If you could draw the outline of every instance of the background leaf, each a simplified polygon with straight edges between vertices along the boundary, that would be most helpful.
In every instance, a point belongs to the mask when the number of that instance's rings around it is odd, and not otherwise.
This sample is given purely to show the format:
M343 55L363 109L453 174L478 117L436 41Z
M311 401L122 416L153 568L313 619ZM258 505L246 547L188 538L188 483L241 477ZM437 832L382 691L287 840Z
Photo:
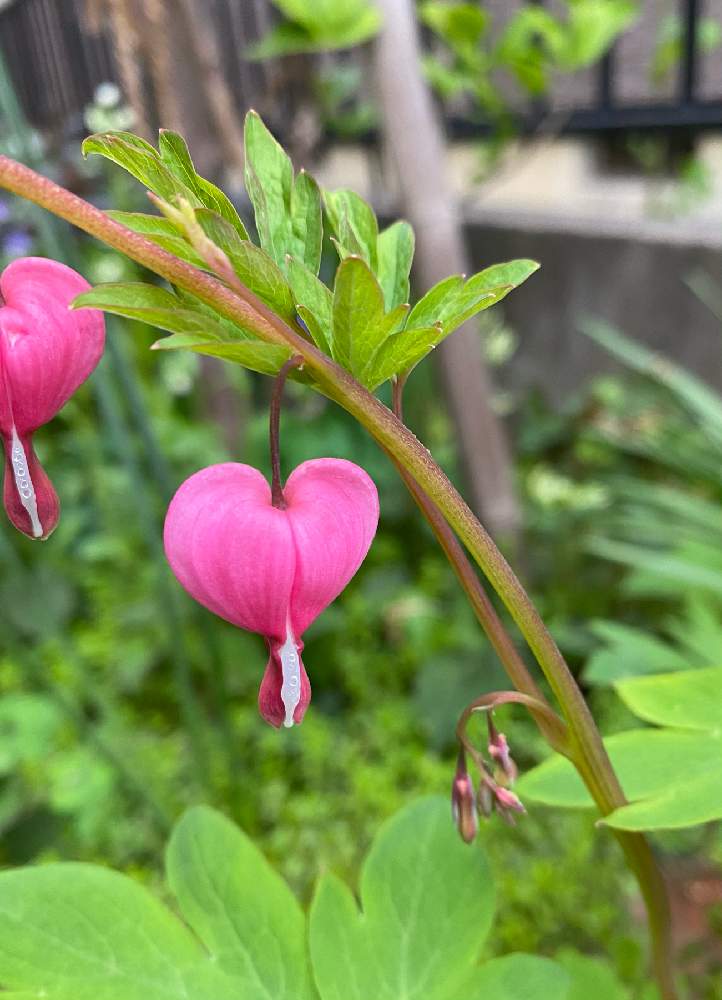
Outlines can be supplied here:
M567 1000L570 978L567 972L557 964L549 959L523 954L513 954L487 961L480 969L475 971L465 991L457 999L462 1000L462 996L470 1000L544 1000Z
M92 866L79 864L57 864L0 873L0 981L11 990L29 990L50 1000L148 1000L149 996L162 1000L236 1000L238 987L209 962L192 933L145 889L123 875Z
M635 678L618 682L616 688L623 701L638 717L655 724L713 732L720 728L720 708L722 704L722 668L703 668L695 670L645 678Z
M196 807L185 814L174 830L167 852L168 880L186 921L207 949L212 960L223 971L239 978L243 1000L259 997L268 1000L309 1000L312 996L305 942L305 917L293 894L248 837L221 815L206 807Z
M469 976L490 925L493 909L493 890L487 863L477 845L470 849L460 841L449 818L447 802L437 798L422 800L403 810L381 829L363 868L360 892L362 917L351 894L344 885L330 875L322 879L310 913L310 944L315 978L322 1000L450 1000Z

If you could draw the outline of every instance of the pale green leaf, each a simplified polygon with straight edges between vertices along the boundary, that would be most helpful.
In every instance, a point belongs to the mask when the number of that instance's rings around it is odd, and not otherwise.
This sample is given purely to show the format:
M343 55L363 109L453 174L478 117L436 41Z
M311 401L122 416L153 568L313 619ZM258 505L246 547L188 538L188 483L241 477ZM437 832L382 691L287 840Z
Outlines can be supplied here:
M0 982L9 990L29 991L52 1000L175 1000L237 1000L242 984L229 978L211 963L193 934L146 890L128 878L101 868L80 864L55 864L0 873Z
M464 282L463 275L453 275L444 279L428 290L420 300L414 305L407 319L407 328L415 328L430 327L443 323L443 318L449 308L449 304L453 302Z
M649 633L620 623L604 621L591 622L591 632L605 644L595 650L585 665L584 678L586 682L599 685L610 685L626 677L683 670L691 665L688 658L672 645Z
M567 1000L571 977L559 964L546 958L522 954L510 954L499 958L491 959L474 972L466 988L453 1000Z
M308 1000L312 997L305 943L305 917L293 894L248 837L221 815L206 807L196 807L185 814L174 830L167 852L168 880L185 920L206 949L213 963L223 972L238 978L245 987L238 993L245 1000Z
M602 959L579 954L568 949L555 956L555 960L564 968L571 978L570 992L566 995L565 1000L630 1000L629 992L620 982L610 965Z
M293 169L290 159L254 111L248 113L245 126L246 187L254 208L256 225L262 247L281 268L285 267L286 258L289 254L304 262L313 272L317 273L320 261L322 233L321 199L317 184L305 171L294 180Z
M407 321L407 327L422 327L441 323L445 337L471 317L497 303L538 269L539 265L533 261L521 259L492 266L474 275L465 282L461 276L452 276L442 281L429 291L412 310Z
M324 191L324 202L330 225L342 249L342 256L348 253L360 255L375 275L378 267L378 224L372 207L353 191L345 189L335 191Z
M380 233L377 240L378 258L378 279L384 293L386 309L391 309L401 304L409 302L410 294L409 276L414 254L414 233L410 225L404 221L397 221Z
M703 737L692 731L648 728L626 731L607 738L604 742L627 798L634 801L663 794L674 785L682 785L694 776L709 772L722 770L722 739L717 735L707 734ZM591 807L593 803L580 778L570 763L565 758L555 755L519 778L517 789L520 797L550 805L576 808Z
M722 818L722 766L718 760L716 769L699 773L689 772L687 778L667 787L666 791L652 798L642 800L616 810L604 819L604 824L619 829L638 831L687 828Z
M290 217L292 237L289 249L290 254L297 254L314 275L318 273L321 257L323 233L321 195L317 183L313 177L302 169L294 181Z
M383 293L376 279L365 262L360 257L348 257L340 263L336 273L333 297L333 328L332 347L334 359L353 374L361 373L375 350L372 331L384 321Z
M161 129L159 133L159 155L162 163L180 180L182 184L194 193L201 205L217 213L229 223L243 240L248 240L249 236L237 211L228 197L220 188L199 175L195 169L187 146L182 136L169 130Z
M376 352L370 365L366 379L367 387L373 390L396 374L409 373L443 338L443 330L439 327L405 329L388 338Z
M282 365L292 355L290 349L277 345L267 344L257 340L220 340L214 337L192 334L178 333L162 339L152 345L154 350L177 350L181 349L235 363L261 374L270 375L277 375Z
M305 328L318 348L326 354L330 356L332 355L330 340L331 331L324 330L315 315L306 306L297 305L297 324Z
M132 231L145 236L158 246L177 257L201 269L208 270L208 265L190 244L187 239L170 220L164 217L141 213L118 211L108 211L106 214Z
M477 844L472 847L462 844L449 818L448 803L441 799L424 799L403 810L382 828L363 867L360 891L361 915L348 888L329 875L322 880L312 905L310 917L310 946L316 983L323 1000L452 1000L469 978L490 925L493 908L493 891L487 863Z
M103 156L125 169L142 184L162 198L171 201L177 194L182 193L194 204L200 204L193 194L161 161L158 153L150 143L130 133L122 132L107 132L89 136L83 141L82 148L83 155L96 154Z
M661 725L719 733L722 729L722 668L712 667L656 676L635 678L619 681L616 685L617 692L634 714L646 721Z
M327 354L331 354L333 295L326 285L301 262L290 256L287 261L287 270L288 280L298 313L308 328L317 346Z

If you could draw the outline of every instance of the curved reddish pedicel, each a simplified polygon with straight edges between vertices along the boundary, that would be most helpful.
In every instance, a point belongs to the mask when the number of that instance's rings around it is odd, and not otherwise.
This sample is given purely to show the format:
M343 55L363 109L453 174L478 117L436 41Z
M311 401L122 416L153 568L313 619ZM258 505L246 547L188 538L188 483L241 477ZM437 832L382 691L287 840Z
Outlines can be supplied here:
M171 502L165 521L164 540L166 554L176 578L197 601L238 627L264 635L269 647L269 659L259 693L259 708L264 718L274 726L299 724L311 698L310 684L301 658L303 632L340 593L359 568L375 535L379 513L377 489L363 468L345 460L325 458L305 462L292 473L284 487L285 509L272 506L270 486L259 471L245 464L225 463L201 470L182 484Z
M102 312L92 309L70 310L74 298L91 287L84 278L67 266L45 258L28 257L14 261L0 274L0 435L5 453L3 500L9 519L21 531L33 538L47 538L58 523L60 507L57 494L34 452L32 436L37 429L51 419L95 368L103 353L105 330Z

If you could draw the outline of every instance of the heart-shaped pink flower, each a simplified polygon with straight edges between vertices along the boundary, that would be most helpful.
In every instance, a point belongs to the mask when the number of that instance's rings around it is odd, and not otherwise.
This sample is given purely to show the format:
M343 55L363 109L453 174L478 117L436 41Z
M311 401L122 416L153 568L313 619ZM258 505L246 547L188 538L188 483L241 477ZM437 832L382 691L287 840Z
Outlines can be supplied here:
M103 315L100 311L86 308L71 312L71 301L90 287L83 277L68 267L50 259L28 257L13 261L0 276L0 429L5 455L4 504L11 522L21 531L33 538L47 538L59 519L59 502L53 486L34 453L32 439L33 432L51 419L95 368L103 353L105 332Z
M347 460L325 458L304 462L289 477L283 489L284 508L272 506L270 485L259 471L245 464L224 463L201 470L182 484L172 500L165 520L164 541L167 558L177 579L195 599L221 617L246 630L264 635L268 643L270 656L259 692L259 709L264 718L274 726L300 724L310 700L310 684L301 659L303 632L343 589L361 565L376 532L379 510L376 487L365 471Z

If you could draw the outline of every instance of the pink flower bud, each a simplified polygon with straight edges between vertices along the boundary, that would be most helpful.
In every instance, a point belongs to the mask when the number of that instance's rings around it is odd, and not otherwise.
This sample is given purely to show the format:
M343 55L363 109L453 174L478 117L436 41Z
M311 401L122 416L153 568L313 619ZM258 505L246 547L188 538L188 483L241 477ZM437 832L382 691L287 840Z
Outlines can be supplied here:
M90 287L82 277L67 266L48 259L28 257L13 261L0 276L0 429L5 455L4 504L9 518L18 529L33 538L47 538L58 523L59 501L54 489L33 450L32 435L42 425L50 421L98 364L103 351L105 332L103 314L95 309L70 310L70 302Z
M478 822L476 798L473 784L466 766L466 756L463 749L459 753L456 770L452 784L452 817L462 839L468 844L474 840L478 831Z
M284 488L285 508L273 507L268 483L259 471L245 464L223 463L199 471L182 484L171 502L165 521L164 540L166 554L176 578L197 601L236 626L266 636L270 655L259 693L259 709L265 720L277 727L301 722L311 697L310 684L301 659L303 632L340 593L359 568L375 535L379 512L377 489L365 471L349 461L327 458L304 462L291 474Z
M494 793L496 800L497 812L511 825L515 824L513 813L525 814L526 810L522 803L516 794L501 786L495 786Z
M494 729L490 735L490 739L488 745L488 751L491 758L498 766L500 770L508 782L512 784L515 782L518 775L518 771L516 765L511 756L507 740L504 734Z

